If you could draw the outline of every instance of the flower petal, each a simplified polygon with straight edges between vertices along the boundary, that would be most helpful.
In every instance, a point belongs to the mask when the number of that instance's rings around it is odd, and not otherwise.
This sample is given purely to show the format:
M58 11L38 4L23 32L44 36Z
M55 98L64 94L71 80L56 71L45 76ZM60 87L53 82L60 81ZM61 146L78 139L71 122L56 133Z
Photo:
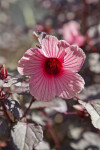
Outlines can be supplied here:
M77 73L65 70L64 70L61 75L56 78L55 79L56 95L57 96L63 98L69 99L73 97L74 96L84 88L84 81L82 77Z
M64 57L64 61L63 65L65 69L70 70L74 72L78 72L82 66L84 62L86 56L85 55L85 54L82 49L75 45L73 45L69 47L66 49L66 56Z
M55 91L55 87L54 80L53 76L49 77L44 74L40 73L36 74L35 74L31 77L30 84L30 92L37 100L44 101L49 101L54 99L55 97L55 93L56 95Z
M43 68L43 63L45 59L45 56L42 55L40 51L41 50L37 48L35 49L36 48L32 48L28 50L27 50L24 55L18 63L18 68L17 68L20 74L23 75L30 75L34 74L35 71L35 73L41 71Z
M65 58L64 57L66 54L66 50L65 52L66 48L68 48L70 46L66 41L62 40L60 40L57 45L59 50L58 51L57 56L55 57L59 57L59 59Z
M84 45L85 41L85 37L80 34L78 34L76 39L74 43L76 45L80 46Z
M42 49L43 51L45 56L50 57L56 57L58 52L58 46L57 48L58 40L56 37L47 35L42 41Z
M78 22L74 21L72 21L68 22L68 23L63 25L62 33L63 35L63 39L69 43L70 45L74 45L72 44L80 46L84 45L85 41L85 37L80 33L80 24Z

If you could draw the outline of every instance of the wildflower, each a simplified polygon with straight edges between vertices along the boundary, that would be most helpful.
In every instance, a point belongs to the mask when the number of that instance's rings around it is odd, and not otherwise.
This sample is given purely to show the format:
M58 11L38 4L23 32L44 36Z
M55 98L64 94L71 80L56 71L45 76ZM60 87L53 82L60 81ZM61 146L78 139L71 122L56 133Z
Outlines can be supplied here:
M68 22L66 25L65 23L62 30L63 38L64 40L68 42L68 43L72 45L73 44L75 44L79 46L83 46L85 42L85 38L84 37L80 32L80 26L77 22L73 21Z
M2 80L7 78L7 70L5 66L6 65L2 65L1 67L0 65L0 79L2 79Z
M42 47L41 49L37 48L31 48L25 52L24 56L21 59L18 64L18 70L21 75L31 75L30 82L30 93L37 99L43 101L49 101L55 98L55 96L68 99L72 98L74 95L82 90L84 86L84 81L82 77L77 73L80 69L82 66L85 59L85 55L83 51L78 46L70 45L65 41L63 40L58 41L57 37L52 36L48 35L42 40L41 48Z

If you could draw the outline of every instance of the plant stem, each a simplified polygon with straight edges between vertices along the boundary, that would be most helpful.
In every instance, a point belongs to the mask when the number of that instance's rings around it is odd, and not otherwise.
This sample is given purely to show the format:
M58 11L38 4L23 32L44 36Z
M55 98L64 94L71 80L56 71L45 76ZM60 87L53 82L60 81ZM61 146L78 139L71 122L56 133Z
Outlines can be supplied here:
M74 111L72 112L65 112L64 115L74 115L78 114Z
M49 131L54 142L57 148L57 150L60 150L60 145L57 138L51 125L50 121L48 121L46 125ZM46 112L44 111L42 111L43 115L47 118L49 119L49 118Z
M7 118L10 122L11 123L13 123L13 121L9 113L9 112L6 107L3 101L3 100L0 101L1 103L1 105L5 114Z
M47 125L49 131L52 137L57 148L57 150L60 150L60 145L57 139L55 134L51 125L52 124L48 122Z
M77 96L74 96L77 101L81 99L76 95Z
M23 118L26 116L32 104L35 100L35 98L33 96L32 99L28 107L25 111L22 117Z
M84 99L80 99L77 95L73 97L78 101L80 100L83 101L87 101Z

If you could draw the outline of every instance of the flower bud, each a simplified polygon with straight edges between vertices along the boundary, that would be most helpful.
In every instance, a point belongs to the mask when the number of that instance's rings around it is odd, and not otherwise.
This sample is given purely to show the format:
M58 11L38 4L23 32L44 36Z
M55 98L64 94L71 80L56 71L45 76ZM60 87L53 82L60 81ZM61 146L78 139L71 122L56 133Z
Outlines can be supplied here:
M2 79L2 80L7 78L7 70L5 65L1 65L3 66L0 66L0 79Z

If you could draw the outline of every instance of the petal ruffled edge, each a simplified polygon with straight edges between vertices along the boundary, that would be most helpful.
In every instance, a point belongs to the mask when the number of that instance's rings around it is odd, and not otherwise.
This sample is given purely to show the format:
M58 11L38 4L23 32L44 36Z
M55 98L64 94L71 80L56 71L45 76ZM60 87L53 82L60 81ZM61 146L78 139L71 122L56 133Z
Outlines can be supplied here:
M74 72L78 72L81 68L85 60L86 56L82 49L80 48L76 45L71 45L65 50L66 52L66 56L64 57L64 61L63 65L66 70L69 70Z
M59 50L58 51L57 56L58 58L63 60L65 55L66 55L66 47L67 49L70 45L70 44L63 40L60 40L57 45Z
M65 70L62 74L62 75L57 78L55 78L56 95L56 96L67 99L71 99L73 97L78 93L84 88L84 84L85 84L84 80L79 74L74 72L68 71Z

